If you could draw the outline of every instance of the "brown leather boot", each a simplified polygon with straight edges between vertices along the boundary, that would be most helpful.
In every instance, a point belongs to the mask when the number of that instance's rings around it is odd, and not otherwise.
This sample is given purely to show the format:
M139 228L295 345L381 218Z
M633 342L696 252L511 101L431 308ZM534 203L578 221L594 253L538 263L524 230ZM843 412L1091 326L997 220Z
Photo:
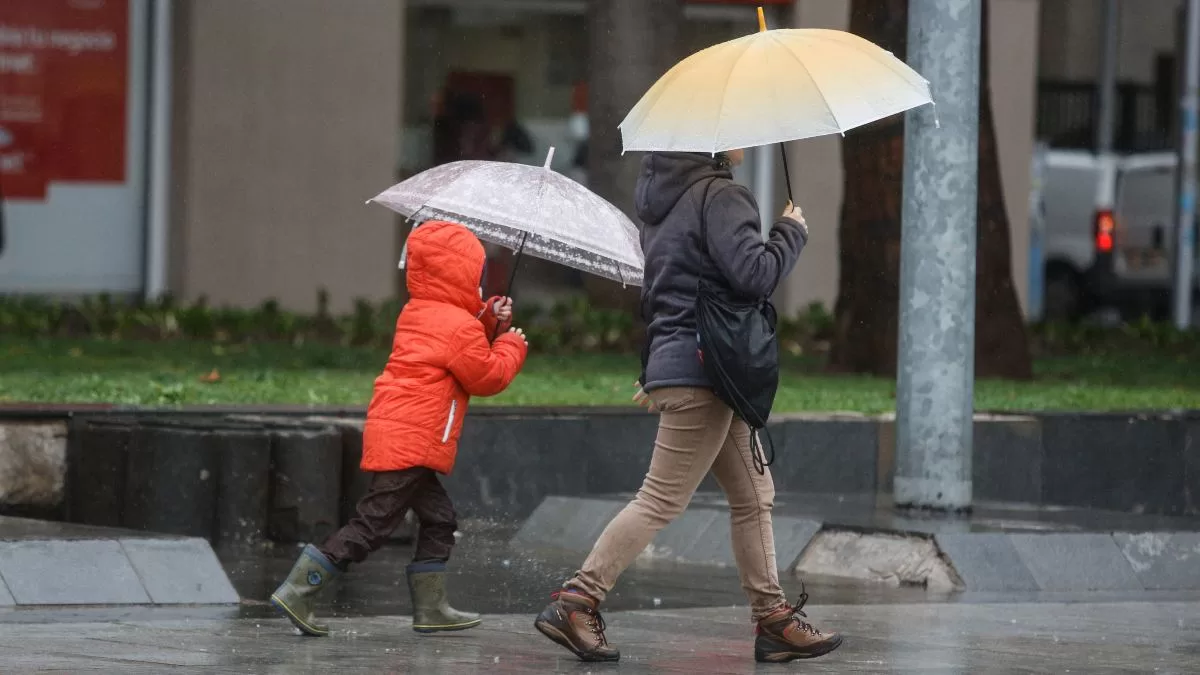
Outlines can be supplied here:
M755 647L755 661L766 663L781 663L801 659L808 659L822 656L838 648L844 639L837 633L823 633L803 619L808 617L802 610L808 599L807 593L803 591L795 607L787 605L760 620L757 625Z
M605 635L605 624L598 610L598 602L589 596L561 590L552 596L554 601L541 612L535 621L535 627L547 637L575 654L583 662L614 662L619 660L619 650L608 645Z

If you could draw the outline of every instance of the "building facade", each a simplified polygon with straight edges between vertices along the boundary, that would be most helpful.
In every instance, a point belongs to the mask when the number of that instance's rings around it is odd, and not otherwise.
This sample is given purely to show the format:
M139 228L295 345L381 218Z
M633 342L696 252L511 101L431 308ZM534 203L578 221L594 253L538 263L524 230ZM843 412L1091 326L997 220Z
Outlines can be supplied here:
M554 167L586 182L586 3L582 0L5 0L0 7L0 185L4 206L0 263L0 293L153 295L168 291L182 298L206 297L214 304L253 305L274 297L287 307L312 309L319 289L327 289L336 309L346 309L356 297L379 299L397 294L400 227L396 217L363 201L402 177L427 167L439 159L433 119L447 110L448 99L483 101L479 115L501 134L500 157L540 163L550 145L557 148ZM1023 298L1027 288L1030 162L1045 110L1039 84L1086 85L1095 81L1102 17L1096 0L991 0L991 80L1004 189L1012 230L1014 277ZM793 312L816 300L831 307L837 285L837 235L843 181L839 137L790 143L793 189L809 220L812 238L800 265L780 294L780 309ZM1179 0L1122 1L1121 79L1149 88L1162 81L1174 51ZM754 3L695 1L688 3L683 38L691 52L755 29ZM769 3L773 25L846 29L851 0L796 0ZM780 210L785 192L772 158L764 156L741 171L770 213ZM540 279L548 289L575 282L544 268Z

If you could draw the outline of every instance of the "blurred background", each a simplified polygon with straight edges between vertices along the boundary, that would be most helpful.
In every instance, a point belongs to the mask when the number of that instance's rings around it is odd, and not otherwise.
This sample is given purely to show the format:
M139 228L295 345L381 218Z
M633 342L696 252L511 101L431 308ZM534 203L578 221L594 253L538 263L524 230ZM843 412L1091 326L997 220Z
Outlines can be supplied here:
M590 61L604 40L616 54L641 51L667 29L630 20L620 29L594 35L604 18L581 0L173 0L5 0L0 11L0 181L5 206L0 293L207 296L214 304L255 305L270 297L293 309L314 309L317 288L328 288L333 307L345 309L355 297L380 299L398 292L397 257L402 234L385 213L362 202L391 183L442 162L483 157L538 163L556 146L555 169L589 182L589 107L622 86L606 80L625 78L644 90L646 75ZM1113 148L1119 161L1104 171L1095 157L1106 27L1105 2L1094 0L990 0L990 82L1004 198L1011 229L1012 276L1025 313L1072 316L1138 291L1131 311L1162 311L1169 288L1182 12L1179 0L1118 1ZM795 189L813 227L810 251L780 297L781 310L792 314L816 300L832 307L838 284L837 226L843 199L840 140L821 139L793 144ZM767 5L773 26L849 28L849 0L682 2L673 51L681 55L755 30L754 5ZM1121 279L1088 280L1094 257L1087 250L1097 212L1114 209L1127 234L1120 242ZM748 163L742 175L773 214L782 208L782 178L772 160ZM539 284L565 293L583 282L576 275L536 264ZM1096 186L1105 179L1122 183L1112 204L1096 204ZM77 34L77 43L38 43L38 32ZM1044 166L1039 202L1030 198L1036 159ZM1045 223L1031 217L1031 202L1044 207Z
M363 202L394 183L437 164L473 157L541 164L554 146L553 166L629 212L640 153L621 156L618 123L649 85L686 54L756 30L755 6L765 6L769 26L848 29L903 57L907 32L907 0L4 0L0 16L0 332L22 337L187 337L236 341L258 337L386 346L404 288L397 262L407 226L384 209ZM979 376L1029 379L1048 334L1051 350L1095 342L1091 332L1047 333L1046 325L1139 326L1137 340L1192 344L1169 330L1177 224L1183 6L1180 0L986 0L982 50L977 345ZM793 353L819 354L822 368L890 376L895 372L904 117L898 116L840 136L789 143L792 187L808 219L812 236L801 262L775 298L781 314L799 331L787 344ZM533 330L539 349L631 351L639 342L631 292L549 263L523 261L519 305L551 314L553 326ZM736 176L754 190L768 226L787 195L777 150L753 150ZM490 246L489 292L503 292L512 254Z

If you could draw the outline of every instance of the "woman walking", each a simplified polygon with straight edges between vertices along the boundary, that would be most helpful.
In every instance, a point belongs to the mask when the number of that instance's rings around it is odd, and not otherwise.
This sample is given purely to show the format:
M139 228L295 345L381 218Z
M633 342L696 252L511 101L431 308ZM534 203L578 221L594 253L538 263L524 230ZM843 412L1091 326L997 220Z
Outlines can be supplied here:
M646 155L636 188L637 213L643 222L642 245L646 260L642 304L648 325L642 375L635 400L662 415L649 470L634 500L610 522L581 567L534 622L538 630L585 661L617 661L620 652L608 644L599 607L622 573L652 540L656 533L684 511L705 475L711 470L728 499L731 512L732 543L742 585L749 598L756 629L755 656L758 661L779 662L819 656L838 648L842 639L837 633L823 633L802 619L805 594L795 606L788 604L779 582L771 521L774 487L770 473L758 460L750 429L714 393L699 354L694 306L700 282L749 300L768 298L792 269L808 237L802 213L789 204L764 243L757 206L749 190L733 182L731 168L743 161L744 151L738 150L716 155L667 152Z

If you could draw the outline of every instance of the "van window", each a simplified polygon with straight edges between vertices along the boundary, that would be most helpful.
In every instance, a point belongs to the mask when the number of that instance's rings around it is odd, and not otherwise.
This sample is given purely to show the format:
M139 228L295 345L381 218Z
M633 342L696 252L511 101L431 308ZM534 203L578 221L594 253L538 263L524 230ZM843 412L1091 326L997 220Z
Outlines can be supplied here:
M1171 169L1149 169L1123 173L1120 180L1117 207L1118 213L1128 225L1136 227L1149 227L1168 224L1172 219L1175 203L1175 172Z
M1085 236L1090 237L1095 207L1097 172L1094 167L1085 168L1067 167L1049 167L1046 173L1044 191L1042 196L1045 210L1046 227L1052 234L1064 236Z

